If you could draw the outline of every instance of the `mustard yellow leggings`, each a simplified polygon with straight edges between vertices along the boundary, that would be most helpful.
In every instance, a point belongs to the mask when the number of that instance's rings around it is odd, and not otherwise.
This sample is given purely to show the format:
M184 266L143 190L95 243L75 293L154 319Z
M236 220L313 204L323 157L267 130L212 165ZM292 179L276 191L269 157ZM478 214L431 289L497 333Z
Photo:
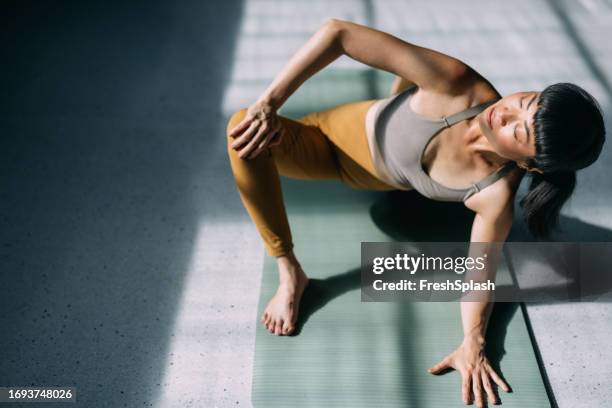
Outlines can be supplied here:
M282 138L279 144L268 148L253 159L240 159L237 151L229 146L234 139L227 135L245 116L247 109L241 109L232 115L227 125L226 136L228 140L227 148L232 170L241 199L248 213L255 224L264 242L268 255L278 257L286 254L293 249L292 237L283 200L279 175L306 180L337 179L355 189L394 190L395 188L383 182L377 174L371 160L365 129L365 117L367 110L375 100L369 100L340 105L323 111L311 113L297 120L293 120L279 115L283 128Z

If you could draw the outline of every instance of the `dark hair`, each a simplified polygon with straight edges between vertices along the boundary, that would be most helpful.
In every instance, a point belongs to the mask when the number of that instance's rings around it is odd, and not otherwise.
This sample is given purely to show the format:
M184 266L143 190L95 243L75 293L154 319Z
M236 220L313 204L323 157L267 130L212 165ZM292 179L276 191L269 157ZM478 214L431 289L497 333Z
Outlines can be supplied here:
M528 166L540 169L543 173L531 172L531 181L528 192L519 202L524 211L525 219L531 233L538 237L549 237L552 230L557 228L559 215L562 206L572 194L576 184L576 171L592 164L599 156L605 140L605 131L603 117L598 103L592 96L580 87L570 83L558 83L549 86L542 91L538 99L538 108L534 116L535 142L536 152L535 157L527 159Z

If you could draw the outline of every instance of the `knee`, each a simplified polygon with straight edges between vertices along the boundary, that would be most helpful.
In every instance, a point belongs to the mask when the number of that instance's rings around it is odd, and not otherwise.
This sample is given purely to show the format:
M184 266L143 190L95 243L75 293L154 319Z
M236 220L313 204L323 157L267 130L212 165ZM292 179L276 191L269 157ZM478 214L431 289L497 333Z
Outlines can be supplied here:
M226 137L227 151L229 159L233 169L234 163L239 161L238 157L238 153L235 149L230 146L235 139L229 136L232 129L239 124L246 115L247 109L243 108L233 113L228 121L226 128Z
M229 134L232 129L242 121L242 119L246 116L247 108L242 108L232 114L227 124L226 129L226 135L229 139Z

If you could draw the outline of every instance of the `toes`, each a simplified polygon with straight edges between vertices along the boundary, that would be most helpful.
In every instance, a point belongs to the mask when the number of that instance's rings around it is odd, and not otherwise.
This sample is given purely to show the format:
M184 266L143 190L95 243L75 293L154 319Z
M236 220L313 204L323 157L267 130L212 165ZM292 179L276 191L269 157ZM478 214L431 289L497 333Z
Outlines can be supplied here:
M276 335L280 335L282 330L282 326L283 324L282 320L276 323L274 330L274 334Z
M293 325L290 323L289 322L285 322L285 323L283 326L283 334L287 335L291 333L293 330Z
M266 324L267 320L268 320L269 316L267 312L264 312L261 317L261 322L265 324Z
M271 331L271 330L273 323L270 317L271 316L268 316L264 323L266 330Z

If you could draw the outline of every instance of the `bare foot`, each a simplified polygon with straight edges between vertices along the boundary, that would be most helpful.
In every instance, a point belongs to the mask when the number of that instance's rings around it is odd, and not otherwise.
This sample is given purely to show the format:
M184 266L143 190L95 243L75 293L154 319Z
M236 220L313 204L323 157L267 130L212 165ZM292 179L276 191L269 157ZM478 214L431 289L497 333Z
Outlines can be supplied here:
M294 331L298 315L299 303L304 290L308 283L308 278L302 269L292 251L288 256L278 257L277 261L279 273L279 286L275 294L269 302L265 309L261 318L261 321L269 332L276 335L289 335Z

